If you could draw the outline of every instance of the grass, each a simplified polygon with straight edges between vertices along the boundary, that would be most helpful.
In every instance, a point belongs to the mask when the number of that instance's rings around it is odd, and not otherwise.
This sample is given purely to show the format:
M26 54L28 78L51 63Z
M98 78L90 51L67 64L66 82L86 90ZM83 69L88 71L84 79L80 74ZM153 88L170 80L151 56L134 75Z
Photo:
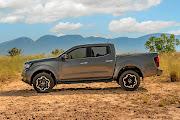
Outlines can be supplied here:
M0 82L4 82L11 81L15 79L18 79L19 78L21 73L23 69L23 65L26 61L30 60L43 58L48 57L50 56L46 56L42 54L42 55L25 56L17 56L13 57L7 56L0 56Z
M180 52L175 52L173 53L161 53L160 56L160 68L164 69L163 70L163 75L161 77L171 78L169 79L173 82L178 81L180 80Z
M27 56L17 56L13 57L7 56L0 56L0 82L11 81L19 78L23 68L23 63L24 63L29 60L44 58L49 57L56 57L54 56L46 56L43 54L39 55ZM180 52L177 52L173 53L160 53L159 58L160 56L160 69L161 67L163 69L163 73L161 77L160 78L167 78L166 81L169 80L179 81L180 79Z
M159 106L160 107L164 106L165 104L165 99L164 99L160 101Z
M147 97L146 99L145 97L143 100L143 103L147 103L148 101Z

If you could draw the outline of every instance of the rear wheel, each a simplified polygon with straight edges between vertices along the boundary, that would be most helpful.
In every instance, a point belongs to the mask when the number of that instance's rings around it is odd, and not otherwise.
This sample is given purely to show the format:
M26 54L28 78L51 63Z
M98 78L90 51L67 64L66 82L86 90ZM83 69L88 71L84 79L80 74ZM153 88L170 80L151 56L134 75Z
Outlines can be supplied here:
M33 86L35 90L39 93L47 93L51 91L54 86L54 80L53 79L49 74L45 73L40 73L36 75L33 79Z
M136 72L132 70L128 70L128 71L123 72L119 78L118 82L117 80L118 84L120 84L122 88L128 91L133 91L137 89L139 87L140 83L140 77Z

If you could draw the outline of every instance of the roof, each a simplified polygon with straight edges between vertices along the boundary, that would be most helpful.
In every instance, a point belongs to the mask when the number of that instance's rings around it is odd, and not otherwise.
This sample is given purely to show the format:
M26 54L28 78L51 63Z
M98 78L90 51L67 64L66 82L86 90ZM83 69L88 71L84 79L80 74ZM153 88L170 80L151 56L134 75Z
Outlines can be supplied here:
M90 46L100 46L111 45L115 45L111 43L98 43L96 44L84 44L75 46L75 47L79 47Z

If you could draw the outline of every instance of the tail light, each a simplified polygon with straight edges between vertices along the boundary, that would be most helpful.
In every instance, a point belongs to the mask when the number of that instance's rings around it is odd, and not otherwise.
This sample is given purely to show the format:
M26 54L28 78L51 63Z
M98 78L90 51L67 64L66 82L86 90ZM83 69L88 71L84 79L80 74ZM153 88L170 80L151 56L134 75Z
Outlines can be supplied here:
M157 67L159 67L159 57L155 57L154 60Z

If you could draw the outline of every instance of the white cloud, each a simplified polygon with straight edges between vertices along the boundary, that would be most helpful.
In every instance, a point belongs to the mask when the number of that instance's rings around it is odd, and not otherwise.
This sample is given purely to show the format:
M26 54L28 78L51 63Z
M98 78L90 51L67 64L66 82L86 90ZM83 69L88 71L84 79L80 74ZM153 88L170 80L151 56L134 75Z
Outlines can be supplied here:
M57 36L58 37L67 35L65 34L59 34L55 36Z
M147 9L153 6L156 6L161 3L161 0L102 0L104 1L96 0L0 0L0 10L4 13L1 17L2 20L8 16L24 16L25 19L24 22L29 24L40 23L47 23L56 21L60 19L67 18L73 18L81 16L85 16L95 14L111 14L114 16L118 16L127 12L128 11L139 11ZM7 22L9 21L5 21L3 22Z
M169 31L165 33L167 33L176 35L180 35L180 30L176 30L178 31Z
M14 23L20 21L21 21L25 18L22 16L8 16L0 19L0 23Z
M92 23L87 25L90 27L93 27L97 24L95 23Z
M84 25L79 23L75 24L67 22L65 23L61 22L54 27L50 29L50 31L56 33L60 33L72 31L78 30L79 28L83 26Z
M171 27L172 26L180 26L180 23L179 23L172 21L151 21L137 22L135 18L127 17L129 18L123 18L119 20L114 20L110 22L109 26L109 30L116 33L153 33L160 32L162 29Z

